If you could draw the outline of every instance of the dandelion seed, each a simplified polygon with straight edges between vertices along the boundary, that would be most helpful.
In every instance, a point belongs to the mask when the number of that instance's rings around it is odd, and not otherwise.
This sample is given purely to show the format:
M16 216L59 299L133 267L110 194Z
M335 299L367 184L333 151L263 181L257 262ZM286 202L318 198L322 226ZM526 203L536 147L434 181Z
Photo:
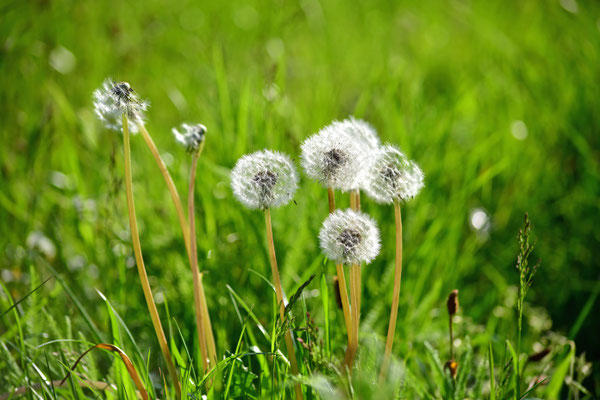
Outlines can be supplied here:
M234 194L241 203L251 209L265 209L285 205L292 199L298 184L298 178L296 170L290 158L284 154L268 150L263 150L241 157L237 162L231 173L231 183Z
M379 232L375 221L365 214L351 210L337 210L329 215L323 224L319 236L321 248L328 258L345 265L359 264L363 262L368 264L378 255L380 248Z
M110 79L106 79L103 83L102 88L96 90L93 95L95 112L98 117L105 125L109 129L120 131L122 128L122 115L125 114L132 122L141 122L144 118L144 113L150 104L146 100L141 100L127 82L115 82ZM136 133L138 130L137 124L134 123L129 126L130 133Z
M334 122L308 138L301 144L301 165L308 176L319 181L324 187L346 191L353 190L358 184L358 178L366 160L366 155L358 142L353 140L339 128L339 122Z
M187 151L190 152L198 151L201 145L204 140L207 129L204 125L200 124L192 124L184 123L178 128L172 128L172 132L177 142L185 146Z
M424 185L424 175L418 165L412 161L407 159L405 155L396 147L389 145L385 145L378 150L370 167L367 176L367 183L365 187L366 193L375 200L380 203L391 203L396 199L402 202L409 200L417 195Z

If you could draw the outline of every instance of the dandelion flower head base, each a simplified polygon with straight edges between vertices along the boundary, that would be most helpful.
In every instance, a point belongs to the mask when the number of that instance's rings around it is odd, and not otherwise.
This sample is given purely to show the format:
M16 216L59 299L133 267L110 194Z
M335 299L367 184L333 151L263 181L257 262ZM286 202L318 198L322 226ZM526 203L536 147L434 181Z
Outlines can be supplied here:
M297 189L298 179L297 173L291 160L287 155L267 150L263 150L241 157L236 164L231 173L231 183L234 194L239 201L251 209L263 209L281 206L287 204L292 198Z
M337 210L330 214L323 224L319 234L320 246L327 257L337 263L348 265L365 263L369 263L378 255L380 248L379 232L375 222L366 214L348 209L349 210Z
M193 152L199 150L201 144L204 142L207 129L203 124L194 124L184 123L178 128L172 128L172 132L177 142L181 144L185 147L188 152Z
M150 104L147 101L141 100L135 92L127 82L116 82L110 79L106 79L101 88L96 90L93 95L95 112L98 117L105 125L109 129L120 131L122 128L122 115L126 115L129 120L138 122L144 120L144 113ZM136 133L138 130L137 124L132 124L129 128L131 133Z

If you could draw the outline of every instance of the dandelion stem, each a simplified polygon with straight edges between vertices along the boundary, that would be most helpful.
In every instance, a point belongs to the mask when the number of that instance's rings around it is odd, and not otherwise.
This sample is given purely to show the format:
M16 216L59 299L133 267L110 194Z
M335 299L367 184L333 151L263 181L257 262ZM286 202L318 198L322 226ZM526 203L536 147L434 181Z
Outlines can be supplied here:
M348 296L347 290L346 281L344 270L342 264L336 264L336 271L338 279L338 287L339 289L343 312L345 325L346 327L348 339L348 345L349 347L353 336L352 329L352 319ZM328 189L329 213L332 213L335 209L335 197L334 190L329 186Z
M351 310L352 314L352 340L348 348L346 355L346 364L351 370L355 359L358 348L359 332L360 308L360 299L359 301L360 293L360 265L354 263L350 268L350 290L352 306Z
M271 268L276 294L281 319L283 322L285 319L285 306L283 296L283 290L278 269L273 237L270 209L266 207L265 212L265 219L268 245ZM294 346L291 329L291 328L285 333L285 340L292 372L296 376L299 372ZM296 399L302 399L303 397L300 384L296 382L295 387Z
M334 190L330 187L328 187L328 195L329 209L329 213L332 213L335 209L335 197Z
M389 366L392 349L394 340L398 309L401 284L402 270L402 228L401 209L399 201L396 199L394 202L395 216L396 238L395 276L394 281L393 297L390 318L382 367L380 374L380 382L385 379Z
M190 265L194 279L194 297L197 293L199 297L199 303L195 301L195 309L197 324L200 319L206 322L204 325L205 336L208 347L208 358L216 364L217 359L215 342L202 281L197 264L197 257L191 257L191 242L190 237L193 237L195 242L195 235L191 235L186 219L180 197L168 170L161 157L155 144L143 123L138 122L138 127L161 172L169 190L174 205L177 213L185 244L187 253L190 260ZM202 151L204 143L203 142L197 152L199 158ZM192 263L192 258L196 260L196 268ZM192 211L190 218L194 218ZM193 168L195 174L196 167ZM196 304L200 304L200 309ZM207 357L203 352L203 357ZM196 180L192 179L190 183ZM199 325L196 329L200 329Z
M155 144L147 130L142 122L138 122L138 127L160 170L167 185L174 204L182 231L187 252L190 254L190 233L184 212L184 210L179 195L169 172L161 157Z
M195 230L194 193L194 189L199 152L194 152L191 165L188 199L188 211L191 241L189 259L192 271L194 291L194 301L196 318L198 341L201 350L203 371L206 373L209 367L209 356L207 350L207 343L205 333L205 323L202 310L203 310L199 287L200 287L200 275L198 270L197 249Z
M162 326L149 283L142 255L141 246L135 213L135 208L133 194L131 167L130 145L128 123L127 115L123 114L124 163L125 167L125 177L127 201L132 242L138 271L145 298L160 347L166 362L168 370L176 390L178 399L181 397L181 388Z
M349 302L347 290L346 281L342 264L336 264L336 270L338 278L338 283L344 318L348 339L348 345L350 348L353 335L353 330L351 310Z

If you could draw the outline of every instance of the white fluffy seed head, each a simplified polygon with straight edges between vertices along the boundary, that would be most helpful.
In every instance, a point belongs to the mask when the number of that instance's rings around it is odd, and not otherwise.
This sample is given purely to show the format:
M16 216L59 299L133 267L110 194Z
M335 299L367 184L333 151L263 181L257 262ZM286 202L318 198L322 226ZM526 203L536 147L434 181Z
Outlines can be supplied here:
M365 189L366 193L375 200L380 203L391 203L396 199L402 202L409 200L415 197L424 186L424 174L417 164L407 158L397 147L390 145L385 145L380 148L375 155L367 175L367 183Z
M367 182L367 172L373 159L373 155L379 148L381 144L377 133L374 127L365 121L360 119L356 119L352 116L342 121L335 121L332 125L333 129L338 131L345 135L360 148L363 155L362 164L358 174L356 175L352 189L365 189Z
M122 128L122 116L124 113L131 122L140 122L144 120L144 113L149 106L148 102L140 99L127 82L116 82L109 78L104 81L102 87L96 90L93 94L95 113L108 129L120 131ZM133 123L128 125L131 133L136 133L138 128L136 123Z
M199 150L201 144L204 142L207 129L203 124L194 124L182 123L179 128L172 128L172 132L177 142L181 144L185 147L188 152L194 152Z
M368 264L378 255L380 248L380 244L379 231L374 220L364 213L348 209L346 210L337 210L330 214L323 224L319 234L320 244L323 251L328 258L342 264L347 265L360 264L363 262Z
M292 160L285 154L268 150L264 150L243 156L238 160L231 173L231 184L234 194L239 201L250 209L264 209L276 207L287 204L292 198L298 186L298 176Z
M315 134L306 139L301 146L301 165L308 176L319 181L323 186L346 191L355 189L358 185L358 178L366 160L366 155L357 142L353 140L338 126L339 122L335 122L325 127Z
M350 117L340 122L336 121L331 125L335 128L348 135L353 140L358 142L364 151L372 152L377 150L381 145L380 140L374 127L365 121L360 119L355 119L354 117Z

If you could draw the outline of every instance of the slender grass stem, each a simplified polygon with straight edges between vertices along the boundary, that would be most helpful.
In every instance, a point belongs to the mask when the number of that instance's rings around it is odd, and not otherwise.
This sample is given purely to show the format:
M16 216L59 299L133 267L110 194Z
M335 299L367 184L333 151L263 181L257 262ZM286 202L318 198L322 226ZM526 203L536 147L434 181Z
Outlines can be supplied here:
M383 362L380 374L380 382L385 379L389 366L392 349L394 340L398 309L401 284L402 270L402 228L401 209L399 201L395 199L394 204L395 213L396 243L395 272L392 304L387 336Z
M190 233L191 238L189 259L192 271L194 291L194 300L196 319L198 341L202 356L202 365L204 373L207 373L209 368L209 357L207 347L205 324L203 313L202 300L200 294L200 275L198 269L196 236L195 231L194 193L197 164L199 156L199 152L194 152L191 166L188 197L188 210Z
M142 255L141 246L135 213L135 209L133 193L131 167L130 144L127 115L123 114L123 121L124 156L125 172L125 177L127 201L132 241L136 263L145 298L160 347L166 362L168 371L173 382L178 398L181 398L181 389L175 368L154 300L148 279Z
M450 360L454 360L454 353L453 349L454 345L453 334L453 315L450 315L449 318L449 330L450 350Z
M281 320L285 321L285 307L281 282L278 269L273 237L271 218L270 210L268 207L265 211L265 220L270 261L271 268L276 294ZM289 359L291 366L292 373L296 376L299 372L292 335L291 328L285 333L285 340ZM304 398L303 397L301 388L299 383L295 383L296 400Z

